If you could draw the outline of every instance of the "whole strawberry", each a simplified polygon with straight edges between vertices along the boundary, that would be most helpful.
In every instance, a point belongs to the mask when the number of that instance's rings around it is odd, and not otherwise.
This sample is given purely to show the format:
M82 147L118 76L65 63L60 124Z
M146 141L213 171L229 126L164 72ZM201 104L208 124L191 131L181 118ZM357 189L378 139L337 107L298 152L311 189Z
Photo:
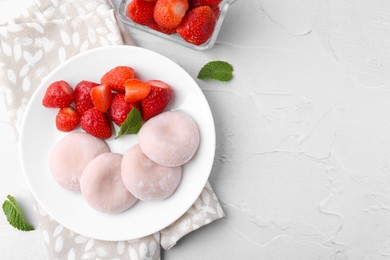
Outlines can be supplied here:
M52 82L54 83L50 84L46 90L44 97L42 101L43 106L50 108L59 108L68 107L74 100L74 93L72 88L66 81L60 80L61 81Z
M141 112L143 120L146 121L152 117L159 114L164 110L171 100L173 95L173 91L171 87L167 84L161 81L157 80L150 80L146 82L151 86L150 93L145 99L141 100Z
M87 132L88 133L98 138L106 139L111 137L112 133L112 130L111 123L106 113L101 112L95 108L92 108L88 110L84 112L84 113L81 117L80 124L81 128Z
M56 126L58 130L65 132L69 132L73 130L78 126L80 121L80 117L76 110L72 107L66 107L60 109L56 116Z
M189 5L191 10L192 9L196 7L203 6L207 6L205 5L212 7L218 6L222 1L223 0L189 0Z
M125 93L125 88L124 83L129 79L133 79L135 74L134 73L134 69L130 67L126 66L118 66L105 73L101 79L101 83L104 84L108 85L111 90L116 91L121 93Z
M208 6L201 6L193 9L188 12L184 18L182 22L177 28L177 33L186 41L196 45L200 45L204 43L209 39L213 32L216 22L216 18L214 13L212 9Z
M112 120L116 125L121 126L121 125L125 120L128 114L131 110L134 107L138 109L140 112L140 106L138 102L130 103L129 103L124 100L125 96L124 94L118 93L114 95L111 103L111 107L109 109L109 115Z
M154 10L154 19L158 25L164 28L176 28L181 22L185 14L189 7L187 0L157 0Z
M154 22L153 14L154 12L155 2L150 2L143 0L134 0L129 3L127 10L127 15L136 23L144 25L148 25Z
M90 93L92 88L93 88L99 85L98 83L93 82L84 80L84 81L79 82L76 86L74 91L75 99L75 103L77 112L81 115L86 111L94 106L92 102Z
M148 25L148 27L154 30L161 32L165 34L169 34L168 35L176 33L176 27L174 28L166 28L159 26L154 20L152 23Z

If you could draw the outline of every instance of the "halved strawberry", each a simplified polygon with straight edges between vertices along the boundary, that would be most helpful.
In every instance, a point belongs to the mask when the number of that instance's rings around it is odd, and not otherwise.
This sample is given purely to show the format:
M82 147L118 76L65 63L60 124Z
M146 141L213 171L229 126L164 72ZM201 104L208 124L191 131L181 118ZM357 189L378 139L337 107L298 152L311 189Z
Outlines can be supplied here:
M99 85L98 83L93 82L84 80L84 81L79 82L76 86L74 91L75 99L75 103L77 112L81 115L86 111L94 106L91 99L90 93L92 88L93 88Z
M167 84L161 81L157 80L151 80L146 82L151 86L151 90L149 94L145 99L141 100L141 112L143 120L145 121L156 115L160 114L164 110L171 100L173 95L173 91L171 87Z
M85 111L83 115L81 116L80 123L81 128L87 132L88 133L96 137L104 139L110 138L112 134L112 130L111 123L107 114L100 111L95 108L92 108L86 111Z
M139 101L145 98L149 95L151 89L149 84L140 80L136 79L131 79L125 82L125 101L130 103L133 102Z
M108 85L104 84L102 84L93 88L92 88L90 93L92 102L93 103L95 108L100 111L102 112L106 112L110 106L111 104L112 99L112 95L111 90Z
M181 22L185 14L189 7L187 0L157 0L154 10L154 19L158 25L164 28L176 28Z
M155 2L151 2L143 0L134 0L129 3L129 4L127 8L127 14L130 18L132 20L136 23L144 25L148 25L154 22L153 14L154 12Z
M74 100L74 92L72 88L66 81L61 80L51 83L46 90L44 97L42 101L43 106L50 108L59 108L68 107Z
M128 66L118 66L105 73L101 79L101 83L103 84L107 84L110 88L110 89L121 93L125 93L125 89L124 84L127 80L134 78L135 72L134 74L134 69Z
M108 111L109 115L113 122L119 126L124 122L127 117L128 114L131 110L134 107L141 111L140 107L139 102L137 102L129 103L125 101L125 95L120 93L116 93L113 97L111 105Z
M72 107L65 107L60 109L56 116L56 125L57 129L64 132L68 132L74 130L78 125L80 121L80 117L76 110Z
M186 15L183 20L181 24L177 28L177 33L186 41L196 45L200 45L204 43L209 39L213 32L216 22L216 18L214 13L212 9L208 6L201 6L190 10Z

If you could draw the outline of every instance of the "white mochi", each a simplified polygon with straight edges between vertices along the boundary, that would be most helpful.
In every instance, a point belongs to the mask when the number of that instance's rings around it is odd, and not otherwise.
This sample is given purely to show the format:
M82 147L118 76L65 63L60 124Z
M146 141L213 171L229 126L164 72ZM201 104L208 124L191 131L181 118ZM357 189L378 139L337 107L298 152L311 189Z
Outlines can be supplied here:
M179 185L182 177L182 166L174 167L165 167L158 164L149 159L141 150L138 144L130 148L123 156L121 168L121 173L123 182L126 187L134 196L143 201L158 200L163 200L172 195Z
M90 206L101 212L110 213L119 213L128 209L136 203L137 199L127 190L122 181L121 174L120 175L121 167L122 155L120 154L108 152L100 155L93 159L86 167L81 175L80 182L81 193Z
M148 120L142 127L139 132L139 145L144 154L153 161L163 166L174 167L182 165L188 162L194 155L199 146L200 138L199 130L196 124L192 118L184 112L176 111L166 111Z
M90 161L100 154L111 151L104 140L95 137L83 132L73 132L61 139L55 146L51 154L49 165L52 175L59 185L68 190L78 192L80 191L79 180L84 169Z

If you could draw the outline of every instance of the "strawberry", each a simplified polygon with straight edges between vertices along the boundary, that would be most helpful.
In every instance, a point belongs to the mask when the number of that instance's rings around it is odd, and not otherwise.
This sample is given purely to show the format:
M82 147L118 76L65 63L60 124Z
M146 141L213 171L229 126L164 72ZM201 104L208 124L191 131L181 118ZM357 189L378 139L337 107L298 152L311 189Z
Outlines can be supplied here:
M184 18L182 23L177 27L177 33L186 41L196 45L200 45L206 42L213 33L216 22L216 18L214 13L209 6L201 6L190 10Z
M216 20L219 18L220 14L220 9L218 5L211 7L214 14L216 18Z
M149 95L145 99L141 100L141 112L143 120L145 121L156 115L160 114L165 108L171 100L173 95L173 91L171 87L167 84L161 81L155 80L151 80L146 82L151 86L151 90Z
M214 7L219 5L222 1L223 0L189 0L189 8L192 9L196 7L203 6L207 6Z
M84 80L84 81L79 82L76 86L74 91L75 97L75 103L77 112L81 115L86 111L94 106L91 99L90 93L92 88L93 88L99 85L98 83L93 82Z
M59 108L68 107L74 100L74 93L72 87L66 82L62 80L51 83L46 90L44 97L42 101L43 106L50 108Z
M84 113L81 117L80 124L81 128L87 132L88 133L98 138L106 139L111 137L112 133L112 129L110 120L109 119L107 114L100 111L95 108L92 108L88 110L84 112Z
M148 25L155 21L154 20L153 16L155 3L153 2L146 1L142 0L134 0L129 3L127 10L127 15L136 23L144 25Z
M157 0L154 10L154 19L158 25L164 28L176 28L181 22L185 14L189 7L187 0Z
M126 66L118 66L105 73L101 79L101 83L103 84L107 84L110 88L110 89L121 93L125 93L125 89L124 84L128 79L130 79L134 78L135 73L133 68Z
M114 94L111 105L108 112L109 112L110 117L113 121L113 122L119 126L124 122L127 117L128 114L131 110L134 107L141 111L140 106L138 102L130 103L126 102L125 99L125 95L120 93L116 93L118 94Z
M152 23L148 25L148 27L154 30L164 33L164 34L168 34L168 35L176 33L176 28L166 28L159 26L154 20Z
M149 95L151 89L149 84L137 79L131 79L125 82L125 101L130 103L133 102L139 101L145 98Z
M75 129L78 125L80 121L80 117L76 110L72 107L65 107L60 109L56 116L56 126L58 130L65 132L69 132Z
M106 84L102 84L93 88L92 87L90 94L92 102L96 109L102 112L106 112L110 106L111 104L112 96L111 89Z

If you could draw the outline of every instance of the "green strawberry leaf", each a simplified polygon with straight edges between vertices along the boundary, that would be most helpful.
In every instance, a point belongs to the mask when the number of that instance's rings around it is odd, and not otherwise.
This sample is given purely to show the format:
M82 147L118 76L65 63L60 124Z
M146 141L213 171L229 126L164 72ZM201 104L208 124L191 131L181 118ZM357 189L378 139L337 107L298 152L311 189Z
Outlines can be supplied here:
M123 135L136 134L138 133L142 126L142 119L141 114L139 110L133 107L127 116L125 120L121 125L117 135L115 138L116 139Z
M6 216L7 219L10 224L17 229L24 231L29 231L34 230L34 227L27 221L15 199L15 198L8 194L7 199L9 200L5 200L2 206L3 211Z
M233 66L227 62L223 61L210 61L212 62L208 62L205 66L203 66L199 73L197 77L202 80L207 79L212 79L222 81L229 81L231 80L233 76L232 74L233 70Z

